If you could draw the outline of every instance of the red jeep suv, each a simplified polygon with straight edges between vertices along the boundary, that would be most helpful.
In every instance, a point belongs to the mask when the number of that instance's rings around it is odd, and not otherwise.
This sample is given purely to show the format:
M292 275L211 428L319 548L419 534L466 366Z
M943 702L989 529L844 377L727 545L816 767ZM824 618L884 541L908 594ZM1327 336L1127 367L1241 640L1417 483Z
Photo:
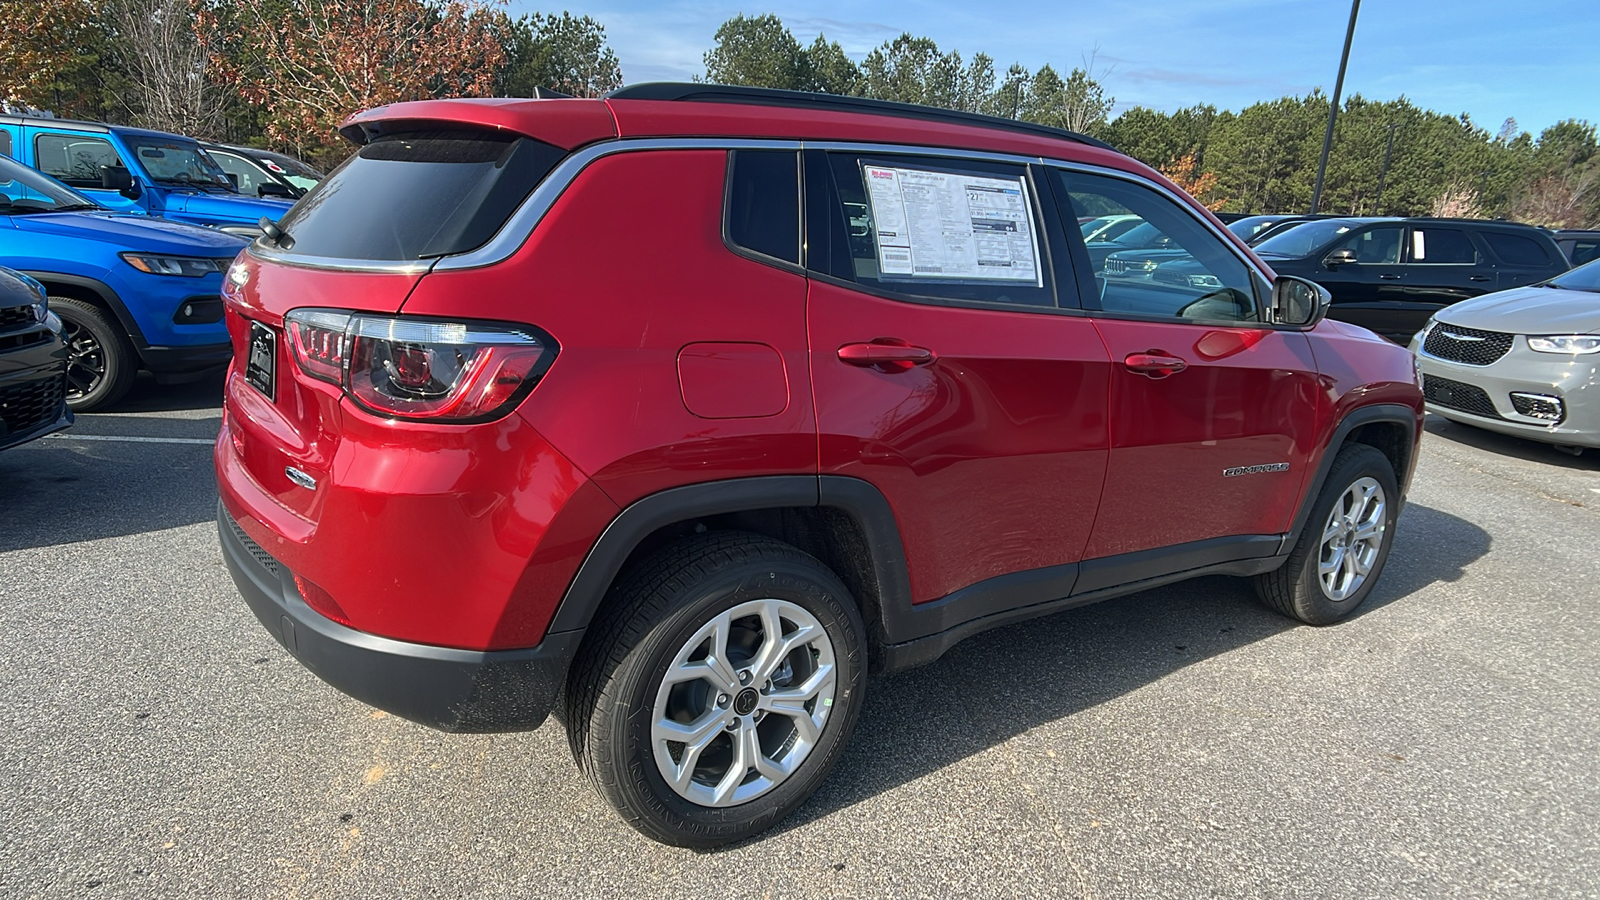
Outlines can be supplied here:
M754 89L658 84L629 87L601 99L417 101L359 113L342 130L360 149L239 257L224 292L235 353L216 452L221 546L235 582L264 627L309 670L357 699L447 732L532 729L557 710L591 781L633 826L659 841L704 848L767 829L804 801L839 757L862 706L867 674L927 664L964 637L1004 624L1203 574L1252 576L1269 606L1309 624L1339 621L1369 596L1385 562L1417 453L1423 402L1408 352L1357 327L1326 320L1327 292L1272 273L1206 211L1158 174L1090 138L1024 123L898 104ZM1137 215L1190 257L1181 280L1102 276L1075 223L1105 215Z

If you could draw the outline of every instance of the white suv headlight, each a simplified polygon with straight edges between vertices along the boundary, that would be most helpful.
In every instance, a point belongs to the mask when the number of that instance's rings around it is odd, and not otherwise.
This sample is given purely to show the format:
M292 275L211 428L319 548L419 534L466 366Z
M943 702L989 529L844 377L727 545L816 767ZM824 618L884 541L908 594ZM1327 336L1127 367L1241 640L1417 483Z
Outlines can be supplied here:
M1534 351L1547 353L1577 355L1600 352L1600 336L1590 335L1556 335L1554 336L1528 336L1528 346Z

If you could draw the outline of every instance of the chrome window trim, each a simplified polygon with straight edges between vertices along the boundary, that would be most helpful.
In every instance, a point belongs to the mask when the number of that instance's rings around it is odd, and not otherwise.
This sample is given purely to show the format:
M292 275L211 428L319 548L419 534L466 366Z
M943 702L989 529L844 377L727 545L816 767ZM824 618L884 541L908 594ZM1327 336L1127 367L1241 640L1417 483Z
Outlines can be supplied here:
M866 142L698 137L694 138L624 138L592 144L574 151L550 172L487 243L473 251L431 259L400 261L372 261L298 255L269 246L263 237L249 245L249 254L260 259L298 267L360 272L406 274L473 269L502 263L520 250L555 203L582 171L598 159L621 153L660 150L817 150L967 159L1026 165L1043 165L1122 179L1146 187L1174 202L1198 224L1211 233L1251 271L1267 279L1260 265L1239 249L1232 240L1200 215L1180 196L1164 186L1137 173L1097 165L1042 156L904 144L885 144Z
M246 252L255 259L296 267L323 270L396 274L424 274L434 267L437 260L431 259L398 261L394 260L366 260L311 256L291 253L269 245L264 236L256 239L246 248Z

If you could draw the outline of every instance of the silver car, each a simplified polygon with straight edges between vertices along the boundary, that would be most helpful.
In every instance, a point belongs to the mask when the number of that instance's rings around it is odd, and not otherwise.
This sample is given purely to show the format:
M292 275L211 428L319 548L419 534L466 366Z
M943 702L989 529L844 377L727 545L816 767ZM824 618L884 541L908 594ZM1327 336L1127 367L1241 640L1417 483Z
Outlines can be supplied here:
M1410 342L1422 376L1428 411L1457 422L1549 443L1571 450L1600 447L1600 260L1535 285L1488 294L1451 305L1438 312Z

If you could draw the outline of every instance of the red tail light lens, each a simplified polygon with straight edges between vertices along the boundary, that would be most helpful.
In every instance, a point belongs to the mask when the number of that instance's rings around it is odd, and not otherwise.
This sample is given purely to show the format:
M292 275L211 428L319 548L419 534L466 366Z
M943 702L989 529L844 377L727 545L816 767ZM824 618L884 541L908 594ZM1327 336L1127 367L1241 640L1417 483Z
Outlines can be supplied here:
M286 315L285 322L291 353L301 370L310 377L336 384L341 384L347 343L345 332L351 318L348 312L326 310L296 310Z
M530 327L366 315L337 310L295 310L284 318L291 351L300 369L310 377L341 385L349 397L366 410L389 417L452 422L484 421L499 416L522 399L548 367L555 354L555 342Z

